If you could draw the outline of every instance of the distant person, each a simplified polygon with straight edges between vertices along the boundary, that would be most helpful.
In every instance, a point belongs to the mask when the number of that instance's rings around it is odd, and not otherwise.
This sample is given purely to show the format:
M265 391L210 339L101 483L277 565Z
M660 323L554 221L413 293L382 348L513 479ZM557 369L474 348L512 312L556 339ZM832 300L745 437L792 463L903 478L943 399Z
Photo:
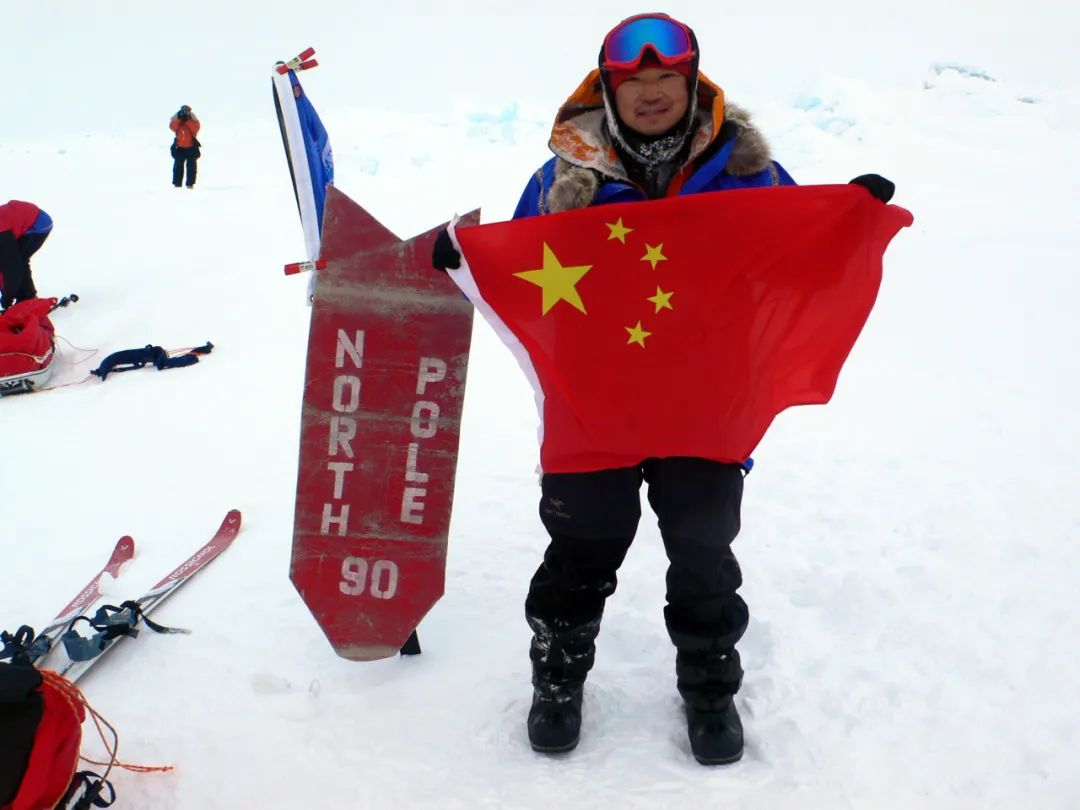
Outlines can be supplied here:
M178 188L184 183L185 165L186 167L186 188L193 189L196 181L197 173L197 160L201 156L200 145L197 137L201 124L188 105L183 105L170 120L170 129L176 134L171 150L174 160L172 184Z
M0 205L0 309L6 309L16 302L36 298L37 294L30 266L30 257L37 252L50 234L53 222L50 216L33 203L15 200Z

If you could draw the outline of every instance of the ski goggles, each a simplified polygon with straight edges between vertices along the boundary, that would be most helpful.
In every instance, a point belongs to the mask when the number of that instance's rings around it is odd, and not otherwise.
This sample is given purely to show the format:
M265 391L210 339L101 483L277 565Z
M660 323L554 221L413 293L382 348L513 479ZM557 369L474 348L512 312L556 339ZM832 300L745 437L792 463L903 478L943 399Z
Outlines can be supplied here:
M636 68L640 63L646 48L650 48L663 66L670 66L690 61L695 55L692 33L688 26L666 15L658 14L648 14L627 18L605 36L603 67L610 70L627 70Z

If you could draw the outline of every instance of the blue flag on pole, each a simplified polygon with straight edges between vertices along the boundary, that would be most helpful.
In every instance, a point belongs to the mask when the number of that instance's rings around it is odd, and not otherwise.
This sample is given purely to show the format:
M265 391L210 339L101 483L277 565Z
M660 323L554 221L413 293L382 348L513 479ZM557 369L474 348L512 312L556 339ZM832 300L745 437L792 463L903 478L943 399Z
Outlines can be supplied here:
M333 184L334 177L332 150L327 132L312 104L303 89L293 69L281 75L275 67L273 74L274 99L303 229L308 259L313 261L319 258L322 220L327 184Z

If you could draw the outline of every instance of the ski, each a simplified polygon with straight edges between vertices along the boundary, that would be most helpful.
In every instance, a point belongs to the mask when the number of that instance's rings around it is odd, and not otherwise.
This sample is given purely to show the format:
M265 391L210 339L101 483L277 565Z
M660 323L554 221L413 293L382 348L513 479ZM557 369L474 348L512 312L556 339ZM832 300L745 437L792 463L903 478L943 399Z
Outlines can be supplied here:
M90 657L71 660L59 673L74 683L107 652L115 646L115 641L126 636L137 635L140 621L158 632L188 632L162 627L145 618L154 610L228 548L238 534L241 523L241 513L237 510L230 510L216 533L208 542L139 598L123 603L120 607L104 606L90 623L99 631L89 644L71 628L64 634L65 645L70 652L81 645L84 650L95 644L97 648ZM111 616L105 613L111 610Z
M135 549L134 540L129 536L123 536L117 543L107 563L102 569L87 585L54 619L45 629L41 635L48 635L63 627L99 598L101 594L100 585L102 577L107 573L116 581L122 567L133 558Z
M134 540L129 536L124 536L118 540L106 564L76 595L36 637L28 650L31 664L43 660L54 648L66 626L76 617L95 604L101 596L100 585L102 579L107 573L115 580L123 566L132 559L135 551Z

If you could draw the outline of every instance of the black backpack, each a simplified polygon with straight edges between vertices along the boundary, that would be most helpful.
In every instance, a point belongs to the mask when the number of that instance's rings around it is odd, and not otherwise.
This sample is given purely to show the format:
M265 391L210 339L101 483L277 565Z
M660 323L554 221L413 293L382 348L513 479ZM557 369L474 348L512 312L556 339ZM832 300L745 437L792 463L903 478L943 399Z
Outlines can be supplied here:
M0 807L10 804L17 794L33 748L35 734L42 717L43 701L38 689L42 682L41 674L32 667L0 662L0 725L3 729L4 741L0 758Z

